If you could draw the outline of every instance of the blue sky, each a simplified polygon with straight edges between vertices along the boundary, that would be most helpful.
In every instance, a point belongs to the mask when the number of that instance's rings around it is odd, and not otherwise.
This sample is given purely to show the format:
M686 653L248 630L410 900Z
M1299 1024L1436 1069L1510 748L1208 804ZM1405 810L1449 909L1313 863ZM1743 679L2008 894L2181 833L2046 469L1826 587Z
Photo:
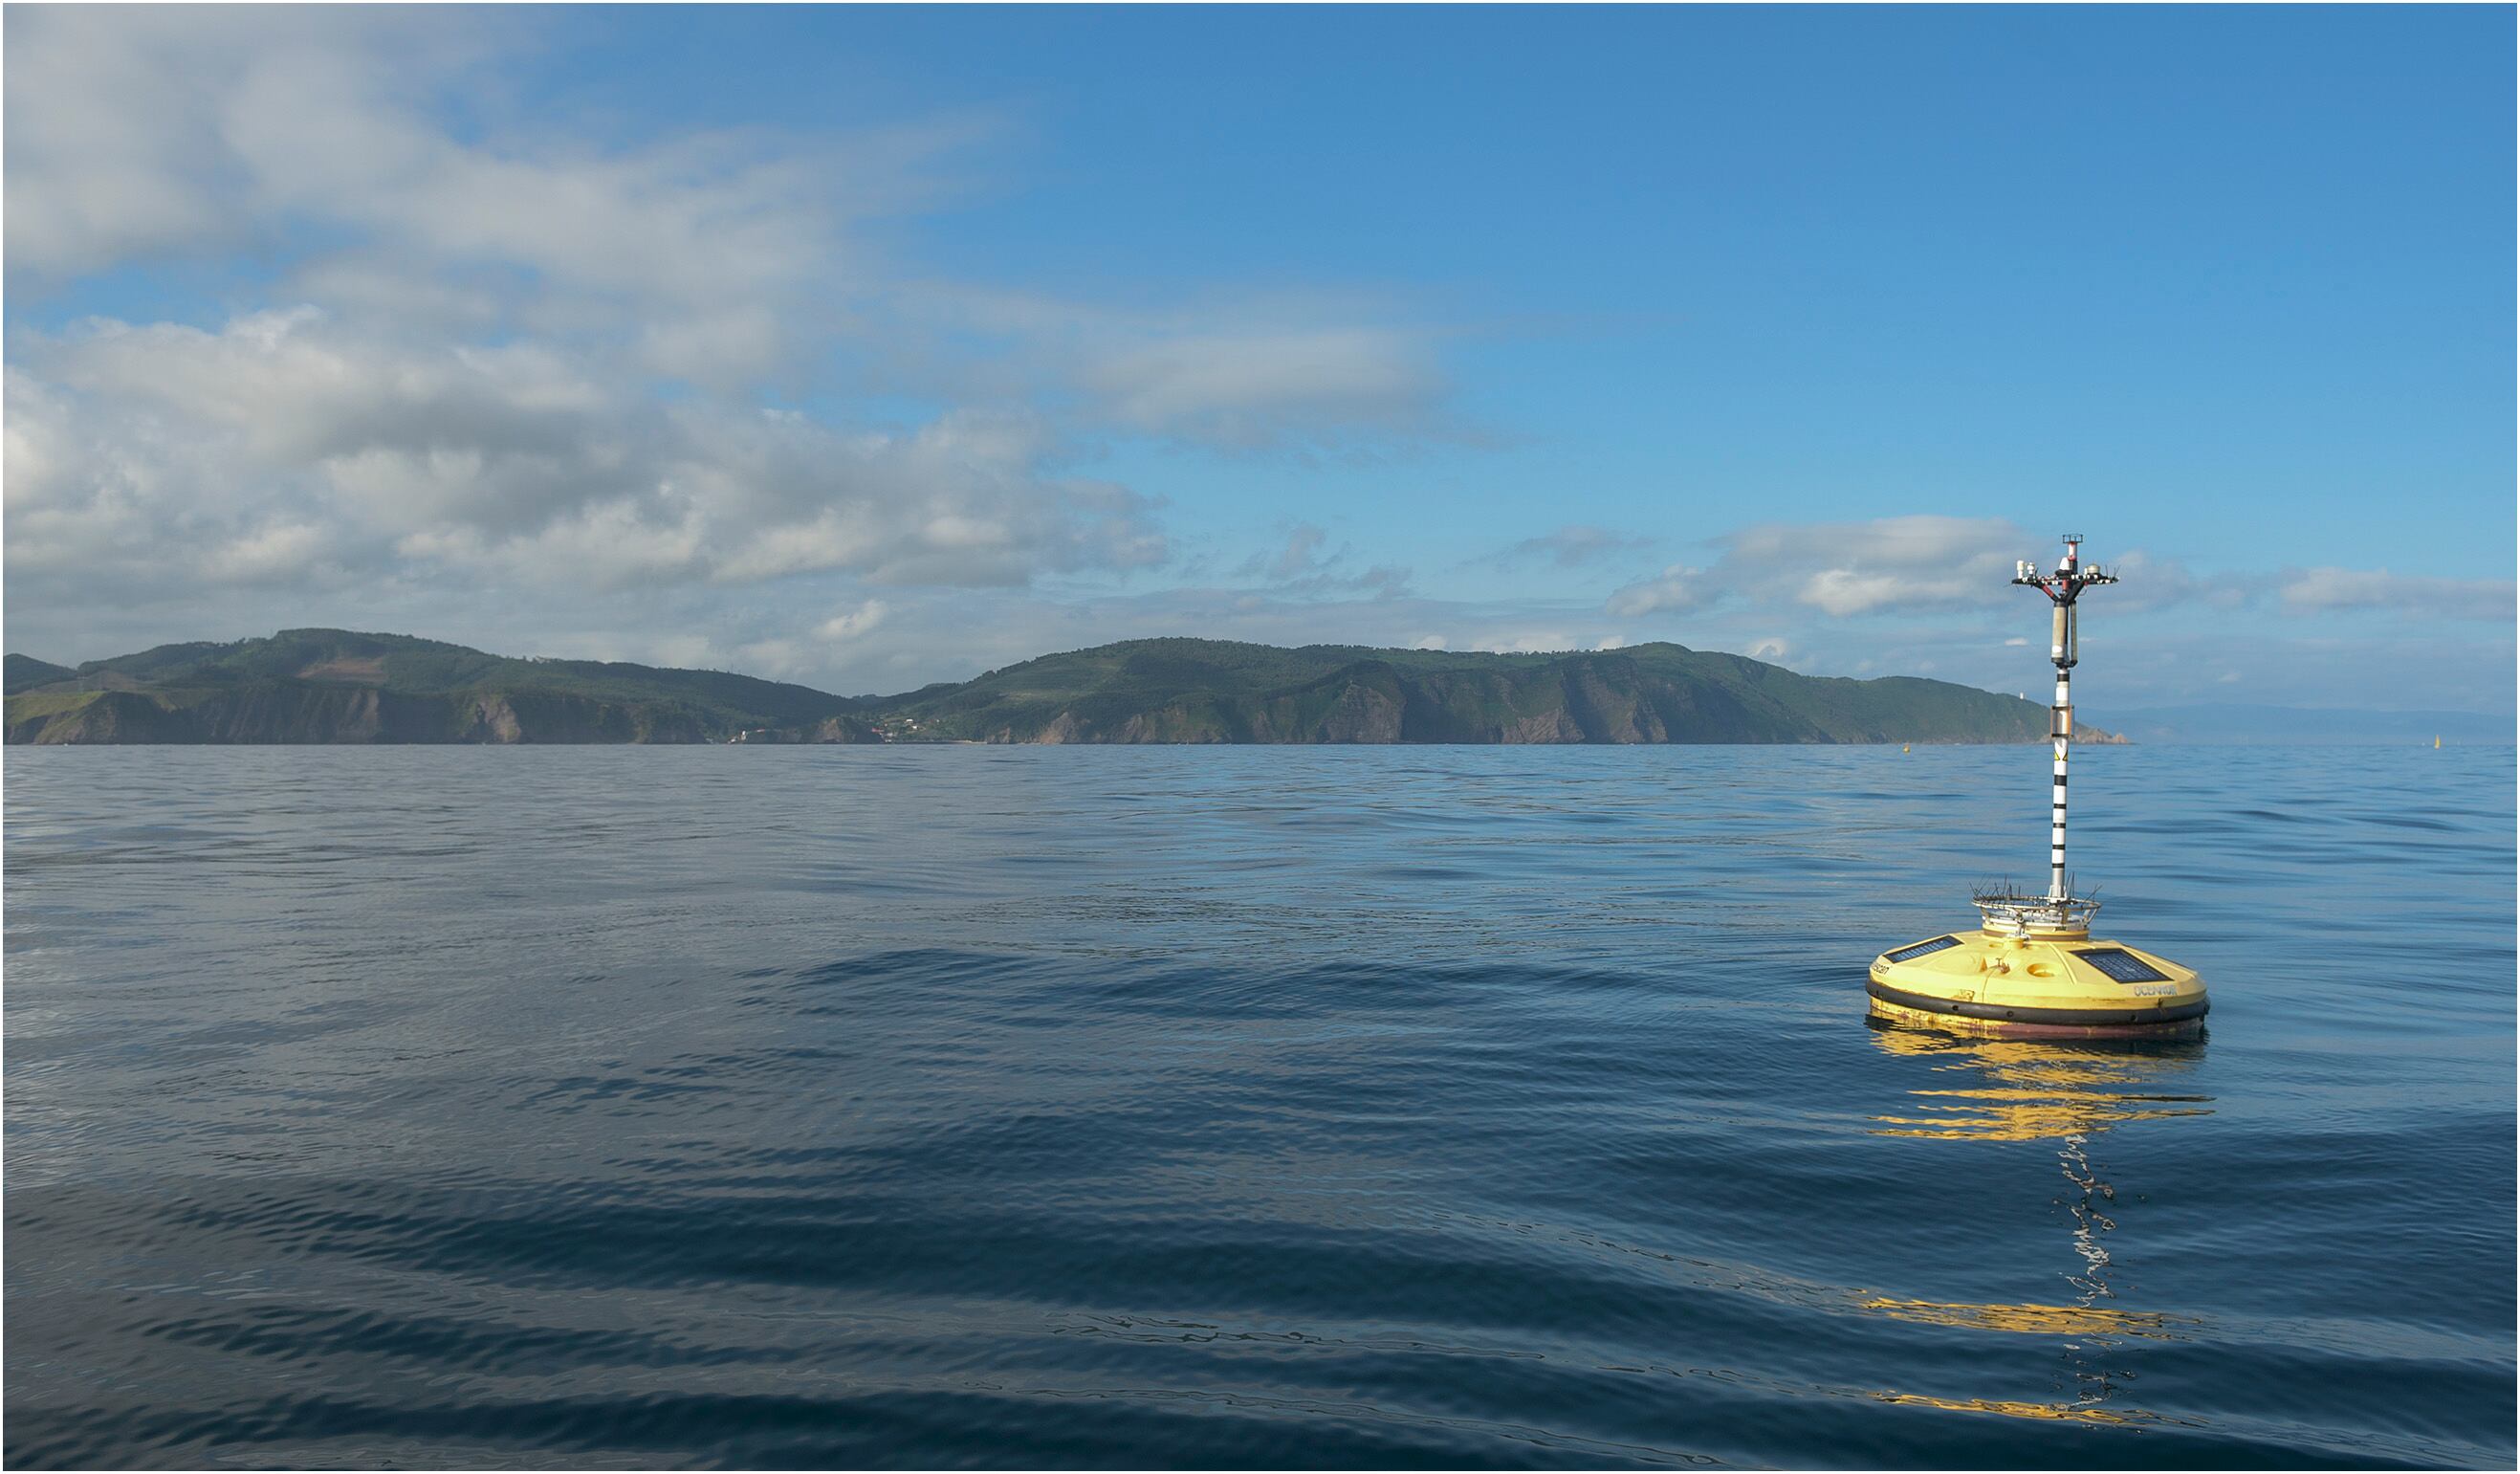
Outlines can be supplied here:
M849 690L899 689L1070 646L1147 634L1520 650L1679 640L1830 674L1926 673L2003 690L2035 685L2038 607L2002 578L2070 527L2131 575L2087 615L2093 694L2129 707L2211 700L2510 712L2513 699L2513 15L2506 8L841 8L259 11L15 7L7 13L8 647L61 661L313 622L412 631L506 650L719 666Z

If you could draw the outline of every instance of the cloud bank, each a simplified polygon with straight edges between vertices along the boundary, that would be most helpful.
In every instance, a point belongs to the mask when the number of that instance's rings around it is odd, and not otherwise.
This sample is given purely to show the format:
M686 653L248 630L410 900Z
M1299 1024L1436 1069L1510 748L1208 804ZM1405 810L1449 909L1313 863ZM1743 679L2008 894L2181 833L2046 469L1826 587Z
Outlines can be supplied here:
M988 120L948 117L832 138L728 132L626 143L494 114L475 102L535 39L518 15L444 11L66 7L15 11L8 20L8 257L14 299L38 301L117 271L206 270L235 306L210 315L12 324L7 380L7 562L21 641L103 653L47 612L111 606L120 624L175 630L315 619L441 621L481 604L552 608L577 593L581 620L663 628L673 590L742 592L782 614L800 645L862 645L870 627L822 611L869 608L868 588L973 589L1146 575L1176 560L1162 497L1082 470L1114 433L1238 455L1331 450L1441 433L1444 379L1424 335L1329 295L1117 308L944 281L869 244L868 223L918 211L946 194L944 161L988 140ZM1317 589L1404 585L1401 571L1312 571ZM822 367L837 356L889 399L872 415Z

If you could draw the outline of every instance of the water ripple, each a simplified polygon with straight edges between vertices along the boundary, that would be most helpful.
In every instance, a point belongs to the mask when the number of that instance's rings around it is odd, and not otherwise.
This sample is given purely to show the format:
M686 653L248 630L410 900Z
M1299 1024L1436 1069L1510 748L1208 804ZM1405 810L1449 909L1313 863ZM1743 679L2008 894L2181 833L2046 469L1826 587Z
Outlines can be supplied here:
M694 1466L2507 1465L2513 1456L2513 764L2510 750L2314 749L2282 767L2250 751L2094 749L2077 791L2077 855L2104 887L2106 926L2206 970L2217 1004L2205 1041L2120 1049L1960 1039L1866 1026L1862 967L1879 946L1955 924L1971 882L2037 873L2046 782L2039 749L376 750L12 749L7 819L6 1459L21 1467L343 1464Z

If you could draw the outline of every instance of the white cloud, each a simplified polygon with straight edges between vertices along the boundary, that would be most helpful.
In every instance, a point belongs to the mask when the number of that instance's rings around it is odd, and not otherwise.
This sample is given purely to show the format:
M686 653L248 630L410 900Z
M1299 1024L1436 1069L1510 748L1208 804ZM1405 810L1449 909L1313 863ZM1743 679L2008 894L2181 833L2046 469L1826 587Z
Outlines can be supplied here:
M436 327L452 296L475 323L502 317L541 334L599 337L646 354L650 369L685 378L751 377L787 360L796 346L785 325L811 332L824 323L812 306L857 256L842 230L857 210L890 197L867 172L882 146L832 159L804 144L706 135L643 148L603 150L568 137L489 131L466 139L447 122L519 28L514 19L364 8L343 11L159 8L27 13L12 18L7 72L9 264L31 282L93 273L127 259L211 258L248 245L299 257L306 293L340 288L345 308ZM312 254L291 243L309 234L327 243Z
M1561 653L1582 649L1583 641L1580 637L1561 630L1544 630L1486 635L1467 648L1509 654L1549 654Z
M1526 538L1479 562L1503 568L1544 558L1556 568L1573 568L1619 553L1648 547L1654 539L1624 535L1594 526L1568 525L1543 535Z
M2405 617L2511 622L2515 614L2515 582L2508 579L2461 579L2395 575L2386 570L2362 571L2332 567L2320 567L2289 572L2280 579L2280 598L2285 608L2299 612L2382 611Z
M888 325L921 340L938 334L987 346L988 360L895 366L933 392L1010 393L1049 389L1085 420L1115 431L1236 453L1355 451L1482 439L1446 411L1451 387L1433 351L1434 334L1404 319L1390 302L1348 296L1283 293L1171 309L1116 306L933 282L912 282L886 294L878 310Z
M203 570L212 580L224 582L299 582L317 569L328 544L321 529L302 523L275 523L230 540L209 551Z
M1020 584L1041 572L1146 568L1167 556L1151 501L1106 484L1057 476L1058 438L1028 414L951 412L910 432L838 435L812 422L698 401L662 408L596 360L546 347L423 347L382 339L310 311L248 313L218 330L97 323L63 339L22 334L21 352L46 380L13 369L9 384L10 571L22 576L97 575L101 554L158 587L200 548L217 548L216 576L273 578L309 567L316 549L349 565L605 588L681 581L729 583L836 571L886 583Z
M1364 594L1385 600L1405 597L1410 591L1413 571L1393 565L1374 565L1358 570L1350 547L1344 544L1326 553L1328 533L1321 527L1306 523L1288 524L1286 540L1276 554L1258 554L1244 561L1236 572L1238 577L1266 582L1277 595L1318 598L1344 598Z
M1998 608L2017 598L2009 584L2017 559L2040 553L2050 543L2004 519L1912 515L1860 523L1757 525L1711 540L1721 555L1705 570L1681 565L1613 592L1606 607L1612 615L1632 617L1652 613L1694 613L1724 607L1778 613L1801 608L1837 620L1904 613ZM2138 550L2125 554L2124 565L2149 595L2136 604L2155 608L2191 596L2202 587L2176 564L2153 560Z
M1425 431L1443 383L1419 345L1393 330L1347 327L1170 336L1102 353L1087 365L1083 381L1110 418L1125 426L1235 449L1257 449L1358 432Z
M1862 524L1798 528L1759 527L1731 536L1719 571L1736 583L1771 586L1790 581L1796 601L1837 618L1912 608L1988 603L2002 596L2026 540L2007 520L1908 515Z
M847 643L861 639L882 622L889 609L882 601L870 599L855 608L836 615L817 626L816 634L819 639L833 644Z
M1608 614L1624 618L1633 618L1657 613L1685 613L1698 608L1707 601L1708 591L1702 581L1701 570L1674 564L1657 576L1622 587L1611 595L1606 604Z
M1301 523L1290 530L1286 544L1268 568L1269 576L1278 581L1289 581L1318 573L1320 569L1321 551L1327 540L1327 530L1317 526Z

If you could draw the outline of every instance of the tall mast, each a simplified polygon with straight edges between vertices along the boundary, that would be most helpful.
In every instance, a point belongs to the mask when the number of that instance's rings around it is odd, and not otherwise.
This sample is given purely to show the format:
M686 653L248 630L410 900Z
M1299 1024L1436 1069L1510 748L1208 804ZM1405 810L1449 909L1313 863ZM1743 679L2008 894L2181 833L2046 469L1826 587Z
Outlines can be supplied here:
M2051 660L2057 670L2049 725L2053 754L2050 857L2051 875L2047 900L2059 907L2071 900L2066 875L2067 778L2073 722L2070 690L2071 669L2078 660L2077 600L2085 588L2119 581L2114 575L2079 563L2080 534L2064 534L2064 551L2053 573L2043 574L2029 561L2019 561L2014 584L2039 588L2052 601Z
M2057 675L2048 719L2053 758L2049 883L2044 894L2005 883L1975 890L1970 899L1981 916L1977 932L1937 935L1876 955L1867 976L1868 1009L1875 1022L1917 1025L1954 1032L2031 1037L2192 1031L2208 1011L2207 990L2196 971L2123 943L2093 940L2092 925L2100 906L2095 893L2074 896L2065 870L2068 764L2074 732L2070 681L2078 658L2077 604L2085 590L2120 580L2106 570L2080 563L2080 534L2066 534L2062 556L2050 572L2028 562L2017 563L2013 583L2041 590L2051 604L2050 658Z

